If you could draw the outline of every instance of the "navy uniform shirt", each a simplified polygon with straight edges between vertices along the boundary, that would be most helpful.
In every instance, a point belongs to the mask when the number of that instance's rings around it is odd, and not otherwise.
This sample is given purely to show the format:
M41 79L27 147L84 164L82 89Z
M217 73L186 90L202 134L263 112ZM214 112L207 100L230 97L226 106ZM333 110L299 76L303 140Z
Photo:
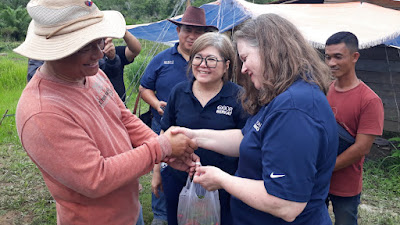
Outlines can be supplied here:
M237 84L230 82L226 82L223 86L220 92L203 107L194 95L192 91L193 82L182 82L176 86L172 91L165 111L161 121L161 129L165 131L171 126L180 126L195 129L213 129L217 130L234 129L241 129L244 125L248 116L243 110L240 102L237 97L240 88ZM233 157L225 156L221 154L199 148L195 153L200 157L202 165L211 165L216 166L229 173L234 174L237 168L237 158ZM188 174L183 172L182 178L186 180Z
M338 142L337 125L332 111L323 92L317 86L299 79L284 92L279 95L267 105L261 108L257 114L249 118L242 132L244 136L240 146L239 166L235 176L264 181L264 185L268 193L279 198L297 202L307 202L307 206L293 223L288 223L281 219L264 212L254 209L233 196L231 202L231 206L234 224L256 225L261 224L312 224L325 225L331 223L325 202L329 189L330 179L336 161Z
M105 56L104 60L105 58L108 61L106 65L108 67L112 67L109 65L112 61L117 60L117 57L120 59L115 63L115 67L111 69L110 68L108 72L107 73L105 69L104 71L110 80L113 85L114 88L123 102L125 102L126 93L125 95L126 90L124 82L124 69L125 65L127 65L133 62L133 61L129 62L126 56L125 52L126 46L117 46L116 48L115 46L116 53L115 57L116 57L114 60L107 59Z
M187 67L188 63L177 50L178 43L173 47L169 48L163 51L156 55L148 65L140 81L141 86L147 89L153 90L158 100L167 102L172 89L175 85L183 81L187 81ZM160 121L161 117L156 110L152 108L152 113L156 121Z

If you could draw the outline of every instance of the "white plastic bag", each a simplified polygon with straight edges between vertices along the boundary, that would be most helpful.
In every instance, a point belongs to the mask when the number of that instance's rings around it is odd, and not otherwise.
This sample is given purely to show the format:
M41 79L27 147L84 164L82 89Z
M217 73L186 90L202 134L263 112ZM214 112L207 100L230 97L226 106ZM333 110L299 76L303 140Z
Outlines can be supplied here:
M188 176L186 185L182 190L179 196L178 211L177 212L178 225L220 225L220 206L218 190L210 192L206 190L199 184L194 183L190 181L190 176Z

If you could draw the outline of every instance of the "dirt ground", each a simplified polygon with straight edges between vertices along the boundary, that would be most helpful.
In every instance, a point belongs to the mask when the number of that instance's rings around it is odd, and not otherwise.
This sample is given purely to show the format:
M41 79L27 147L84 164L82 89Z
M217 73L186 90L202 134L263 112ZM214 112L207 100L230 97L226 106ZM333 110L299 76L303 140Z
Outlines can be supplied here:
M377 138L371 149L369 154L366 157L366 161L369 160L378 160L390 155L393 148L386 139ZM15 211L9 211L2 215L0 215L0 225L3 225L16 224L16 222L22 224L28 224L32 221L32 217L31 215L27 215L23 216L23 221L16 221L16 218L21 218L21 212ZM369 205L364 203L365 204L360 204L360 208L364 209L365 210L374 212L375 211L379 211L379 209L375 209L374 207ZM332 219L334 220L332 209L330 205L329 209ZM2 166L0 163L0 168L2 168ZM397 214L398 213L394 212L393 213L397 215Z
M0 217L0 225L4 225L19 224L17 223L24 224L30 224L32 220L32 216L30 215L25 215L23 221L17 221L16 218L20 218L21 216L21 212L15 211L8 211L8 212L1 216Z

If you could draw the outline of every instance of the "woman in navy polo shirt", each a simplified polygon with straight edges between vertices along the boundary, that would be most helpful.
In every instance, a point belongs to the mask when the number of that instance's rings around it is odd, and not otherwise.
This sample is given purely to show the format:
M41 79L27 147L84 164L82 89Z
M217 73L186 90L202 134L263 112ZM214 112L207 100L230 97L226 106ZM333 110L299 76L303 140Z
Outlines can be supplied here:
M237 72L245 91L241 98L244 109L252 115L242 130L234 129L226 131L175 129L176 132L183 132L190 137L196 139L198 146L231 156L239 156L239 164L235 177L217 168L208 166L199 167L193 180L209 190L213 190L222 188L232 195L231 206L234 224L247 225L272 224L292 224L323 225L332 224L325 202L328 192L330 179L335 163L338 144L338 137L335 118L325 96L330 81L329 70L316 51L305 40L295 26L285 19L275 14L264 14L245 23L235 35L239 64Z
M238 98L238 94L241 89L237 84L231 82L233 71L233 66L235 54L231 41L227 36L216 33L206 33L197 39L193 44L190 55L189 67L193 73L194 79L189 82L184 82L179 84L174 87L171 93L163 116L161 120L161 126L162 130L166 130L171 126L182 126L197 129L206 128L218 130L231 129L241 129L244 125L247 119L247 115L242 108ZM177 224L177 209L180 191L185 186L188 174L174 169L168 166L161 174L163 187L167 202L168 225L172 225ZM238 157L231 157L203 149L197 149L196 154L200 156L202 165L211 165L216 166L229 174L235 174L238 163ZM221 208L221 225L232 225L232 218L230 212L230 195L224 190L219 190Z

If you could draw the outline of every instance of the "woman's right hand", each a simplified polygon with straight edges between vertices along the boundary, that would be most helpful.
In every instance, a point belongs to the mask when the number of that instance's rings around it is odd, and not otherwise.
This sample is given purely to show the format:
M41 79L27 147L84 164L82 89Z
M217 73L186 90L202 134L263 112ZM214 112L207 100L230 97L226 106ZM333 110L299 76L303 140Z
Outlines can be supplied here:
M161 176L161 172L159 171L154 171L153 174L151 184L152 191L157 198L159 198L159 190L162 191L163 191L162 181Z

